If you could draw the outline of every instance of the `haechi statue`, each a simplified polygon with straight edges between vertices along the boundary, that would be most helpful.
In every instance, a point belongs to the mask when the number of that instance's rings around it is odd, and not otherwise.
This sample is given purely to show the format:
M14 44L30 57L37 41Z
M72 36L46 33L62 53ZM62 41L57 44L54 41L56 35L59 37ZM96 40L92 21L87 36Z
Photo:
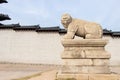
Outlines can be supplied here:
M103 32L103 31L100 25L96 23L73 18L68 14L63 14L61 20L61 22L66 29L67 29L67 33L61 41L62 45L63 45L64 49L61 55L61 59L63 60L63 66L62 66L60 71L57 74L57 80L69 80L67 79L74 80L91 80L89 79L96 80L118 80L120 79L119 74L115 74L111 73L111 71L109 65L111 56L110 53L105 50L105 46L107 45L108 41L109 40L103 39L102 40ZM74 39L75 36L83 37L85 39Z
M90 22L78 19L73 18L68 14L63 14L61 18L61 22L63 26L67 29L67 33L64 37L64 39L74 39L75 35L80 36L78 37L83 37L85 39L98 39L102 38L103 32L102 28L99 24L92 22Z

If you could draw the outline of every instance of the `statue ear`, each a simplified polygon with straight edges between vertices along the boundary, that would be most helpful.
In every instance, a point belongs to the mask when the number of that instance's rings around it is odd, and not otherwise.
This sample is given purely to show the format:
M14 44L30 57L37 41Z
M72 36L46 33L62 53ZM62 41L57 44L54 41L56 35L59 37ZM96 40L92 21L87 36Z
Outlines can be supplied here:
M69 23L73 22L72 21L72 17L70 15L69 17Z

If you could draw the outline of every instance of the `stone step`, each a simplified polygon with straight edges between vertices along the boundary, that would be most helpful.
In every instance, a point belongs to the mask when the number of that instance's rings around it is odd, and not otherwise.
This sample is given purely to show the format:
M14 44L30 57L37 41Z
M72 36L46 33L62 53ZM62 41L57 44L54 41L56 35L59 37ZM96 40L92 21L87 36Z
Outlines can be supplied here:
M71 65L84 66L109 66L109 59L63 59L63 65Z
M57 80L120 80L120 75L118 74L57 74Z
M69 51L63 51L62 56L61 54L62 59L82 59L80 58L84 59L88 59L92 58L92 59L96 58L101 59L101 58L106 59L104 58L108 59L112 56L107 52L103 50L104 51L100 50L71 50Z
M83 73L83 74L86 73L97 73L95 74L106 73L104 74L108 73L106 74L111 73L109 66L75 66L71 65L73 66L67 65L69 66L63 66L59 72L64 73L74 74Z

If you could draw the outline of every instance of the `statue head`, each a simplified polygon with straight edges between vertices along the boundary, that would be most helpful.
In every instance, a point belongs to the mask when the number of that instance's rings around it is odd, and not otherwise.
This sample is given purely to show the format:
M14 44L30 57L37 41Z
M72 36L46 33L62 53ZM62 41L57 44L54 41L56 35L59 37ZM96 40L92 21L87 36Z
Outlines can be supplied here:
M71 22L72 21L72 17L68 14L63 14L61 18L61 22L65 28L68 28L68 26Z

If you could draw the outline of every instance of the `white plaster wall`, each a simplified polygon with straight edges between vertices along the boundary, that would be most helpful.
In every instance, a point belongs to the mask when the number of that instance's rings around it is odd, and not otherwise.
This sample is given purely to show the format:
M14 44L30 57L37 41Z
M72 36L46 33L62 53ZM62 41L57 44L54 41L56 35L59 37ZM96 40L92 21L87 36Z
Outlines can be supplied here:
M106 52L107 50L111 55L111 60L110 58L111 65L120 65L120 37L113 37L113 38L109 36L104 36L103 39L108 39L109 41L105 48L106 48Z
M61 35L57 32L44 32L26 31L16 31L9 29L1 29L0 32L0 61L10 62L31 63L42 63L57 64L61 64L62 62L61 57L60 57L63 50L63 46L61 44L61 37L63 36L61 33ZM109 39L109 42L107 46L105 47L107 51L111 53L112 57L111 58L111 64L115 64L120 65L120 38L114 38L114 39L109 36L105 36L102 38L107 39Z
M40 32L38 33L34 31L21 31L5 30L0 30L0 46L1 44L0 49L0 61L19 62L24 63L46 63L55 64L59 64L61 63L60 52L61 54L61 49L63 48L60 42L60 38L58 33L56 32Z

